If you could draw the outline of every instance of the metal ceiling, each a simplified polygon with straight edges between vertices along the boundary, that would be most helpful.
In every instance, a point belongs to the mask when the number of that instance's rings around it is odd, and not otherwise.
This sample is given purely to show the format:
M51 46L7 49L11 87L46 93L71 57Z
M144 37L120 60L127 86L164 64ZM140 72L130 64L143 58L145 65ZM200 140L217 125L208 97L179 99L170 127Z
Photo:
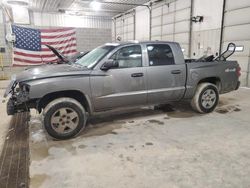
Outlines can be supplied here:
M139 5L149 2L149 0L95 0L101 3L101 10L97 11L92 10L91 6L90 8L90 3L94 0L29 0L29 8L36 11L48 12L69 11L73 11L71 12L76 13L79 15L86 15L113 16L122 13Z

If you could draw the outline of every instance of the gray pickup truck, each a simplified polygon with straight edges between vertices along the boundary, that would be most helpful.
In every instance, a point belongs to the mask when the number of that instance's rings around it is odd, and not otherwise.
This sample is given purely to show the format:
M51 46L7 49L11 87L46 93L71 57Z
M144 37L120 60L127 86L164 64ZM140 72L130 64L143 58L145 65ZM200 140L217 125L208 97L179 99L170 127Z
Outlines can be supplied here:
M109 43L99 47L91 51L73 64L53 65L45 65L25 70L13 78L5 93L5 97L10 96L7 106L7 113L10 115L20 112L28 111L32 108L37 109L39 113L43 112L44 121L44 125L49 135L57 139L67 139L76 136L79 132L85 128L88 116L101 112L119 108L148 105L156 105L185 100L189 100L193 109L200 113L208 113L213 111L218 104L219 94L226 93L238 89L239 85L240 67L236 61L226 61L226 58L234 52L235 46L229 45L227 51L217 58L212 56L206 57L196 60L191 59L185 60L180 45L174 42L169 42L152 41L146 42Z

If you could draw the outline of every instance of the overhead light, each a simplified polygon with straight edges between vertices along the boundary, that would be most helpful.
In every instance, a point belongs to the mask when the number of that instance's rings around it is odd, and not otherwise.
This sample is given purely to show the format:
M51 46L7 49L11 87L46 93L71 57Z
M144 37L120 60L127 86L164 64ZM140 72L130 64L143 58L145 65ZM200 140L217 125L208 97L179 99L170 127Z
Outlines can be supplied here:
M7 2L6 0L7 4L11 5L24 6L28 6L29 4L27 0L7 0Z
M101 9L101 3L97 1L96 2L95 0L91 2L90 5L91 6L93 10L97 11Z

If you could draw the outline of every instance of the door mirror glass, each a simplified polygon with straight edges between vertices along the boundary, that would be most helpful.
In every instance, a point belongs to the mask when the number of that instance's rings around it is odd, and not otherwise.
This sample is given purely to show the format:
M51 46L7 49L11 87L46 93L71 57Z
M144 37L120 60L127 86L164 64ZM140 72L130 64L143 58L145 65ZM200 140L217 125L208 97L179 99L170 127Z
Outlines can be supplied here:
M118 62L111 59L109 60L108 60L102 65L101 70L105 70L104 71L108 70L112 68L117 68L118 66Z

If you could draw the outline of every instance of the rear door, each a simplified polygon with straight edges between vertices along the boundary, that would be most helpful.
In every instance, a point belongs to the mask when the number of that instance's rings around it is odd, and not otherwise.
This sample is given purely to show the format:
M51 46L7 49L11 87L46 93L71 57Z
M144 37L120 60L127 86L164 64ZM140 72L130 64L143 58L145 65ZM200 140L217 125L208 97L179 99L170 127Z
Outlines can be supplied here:
M129 45L124 47L119 48L117 51L113 53L109 59L113 59L113 60L118 62L118 67L103 71L99 68L98 68L92 72L91 80L91 88L95 110L98 111L112 109L119 107L133 106L138 105L146 104L146 98L147 96L145 72L146 67L143 66L142 53L141 45ZM99 76L93 76L97 74Z
M145 46L147 53L148 62L147 73L148 100L148 104L162 103L170 101L176 101L181 99L185 91L186 71L186 64L185 66L183 55L180 48L178 44L172 44L171 46L165 43L161 44L156 44L148 44Z

